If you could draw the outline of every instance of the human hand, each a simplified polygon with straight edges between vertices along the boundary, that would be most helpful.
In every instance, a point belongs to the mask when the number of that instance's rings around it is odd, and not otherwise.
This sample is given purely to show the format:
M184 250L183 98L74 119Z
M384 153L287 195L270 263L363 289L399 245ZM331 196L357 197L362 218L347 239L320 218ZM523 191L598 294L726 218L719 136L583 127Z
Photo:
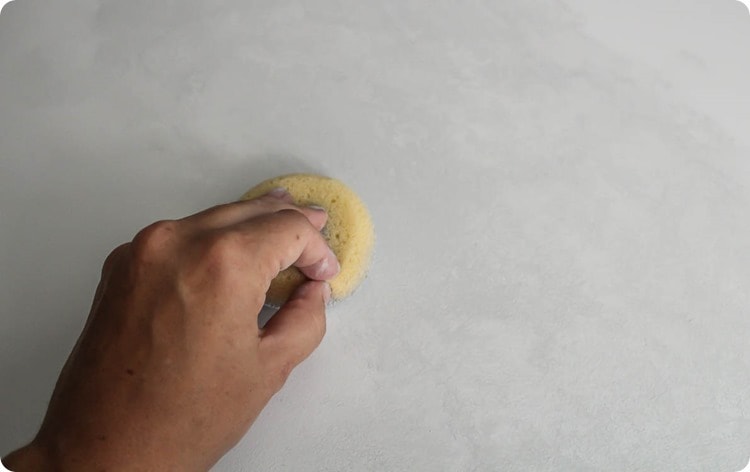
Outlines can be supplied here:
M139 232L132 241L115 249L106 260L86 325L61 373L39 433L29 445L8 456L3 462L13 471L41 470L80 471L154 470L205 471L240 440L275 392L281 388L291 371L317 347L325 332L325 306L331 296L327 282L338 273L339 264L320 233L328 217L324 210L294 207L290 196L279 189L258 199L221 205L180 220L156 222ZM280 271L295 264L309 279L261 330L256 319L271 281Z

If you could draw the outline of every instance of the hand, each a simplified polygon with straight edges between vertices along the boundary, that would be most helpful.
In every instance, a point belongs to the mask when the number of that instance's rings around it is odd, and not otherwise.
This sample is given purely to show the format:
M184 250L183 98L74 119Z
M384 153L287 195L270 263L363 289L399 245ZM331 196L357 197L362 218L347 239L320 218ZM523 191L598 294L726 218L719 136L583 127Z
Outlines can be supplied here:
M39 433L31 443L3 460L11 470L140 471L206 471L240 440L275 392L281 388L291 371L319 345L325 332L325 306L331 295L327 282L338 273L339 264L320 233L328 217L323 210L293 206L289 195L279 189L259 199L222 205L180 220L156 222L139 232L132 241L117 248L107 258L86 325L61 373ZM262 330L257 321L270 282L279 272L294 264L311 280L302 285Z

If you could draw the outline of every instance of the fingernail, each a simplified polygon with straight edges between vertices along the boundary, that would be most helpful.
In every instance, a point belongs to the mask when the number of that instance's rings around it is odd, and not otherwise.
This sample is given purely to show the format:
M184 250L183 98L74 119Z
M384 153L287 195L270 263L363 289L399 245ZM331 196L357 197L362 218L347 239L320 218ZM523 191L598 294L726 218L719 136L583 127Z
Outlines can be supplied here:
M332 295L331 285L327 282L325 282L324 285L323 295L324 301L326 304L330 303Z
M308 208L320 211L326 211L326 209L324 207L316 205L308 205Z
M315 265L313 268L313 278L320 280L329 280L336 276L340 270L340 265L335 255L329 247L328 249L329 254Z
M267 195L275 198L281 198L285 197L289 195L288 191L283 188L279 187L271 190L267 193Z

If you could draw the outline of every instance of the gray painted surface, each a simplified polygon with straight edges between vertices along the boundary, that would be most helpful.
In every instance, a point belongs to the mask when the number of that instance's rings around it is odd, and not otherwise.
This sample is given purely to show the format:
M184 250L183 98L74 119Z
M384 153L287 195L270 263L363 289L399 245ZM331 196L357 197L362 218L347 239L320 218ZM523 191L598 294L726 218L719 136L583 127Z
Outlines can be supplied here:
M17 0L4 9L0 18L0 445L4 452L28 439L37 427L57 374L84 321L101 264L108 251L153 220L181 216L236 197L261 179L291 171L317 171L338 177L356 189L370 206L378 231L376 256L369 278L355 296L330 310L328 338L268 407L249 434L215 470L574 471L737 471L750 456L750 353L748 348L750 265L750 14L735 0L413 1L357 2L332 1L71 1Z

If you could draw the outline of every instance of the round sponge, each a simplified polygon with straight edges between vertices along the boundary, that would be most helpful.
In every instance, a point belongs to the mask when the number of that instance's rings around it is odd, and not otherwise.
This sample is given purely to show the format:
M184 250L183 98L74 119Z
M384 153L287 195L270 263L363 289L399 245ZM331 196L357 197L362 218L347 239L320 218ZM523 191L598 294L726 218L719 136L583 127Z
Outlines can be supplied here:
M348 187L337 179L311 174L292 174L277 177L264 181L251 189L242 196L242 200L257 198L276 188L285 188L298 206L319 206L327 210L328 220L322 232L332 250L336 255L341 267L339 274L330 282L333 300L340 300L350 295L359 285L365 276L369 265L374 241L374 228L366 207L357 195ZM282 305L297 287L305 282L306 278L297 268L292 266L279 274L272 282L267 295L267 304Z

